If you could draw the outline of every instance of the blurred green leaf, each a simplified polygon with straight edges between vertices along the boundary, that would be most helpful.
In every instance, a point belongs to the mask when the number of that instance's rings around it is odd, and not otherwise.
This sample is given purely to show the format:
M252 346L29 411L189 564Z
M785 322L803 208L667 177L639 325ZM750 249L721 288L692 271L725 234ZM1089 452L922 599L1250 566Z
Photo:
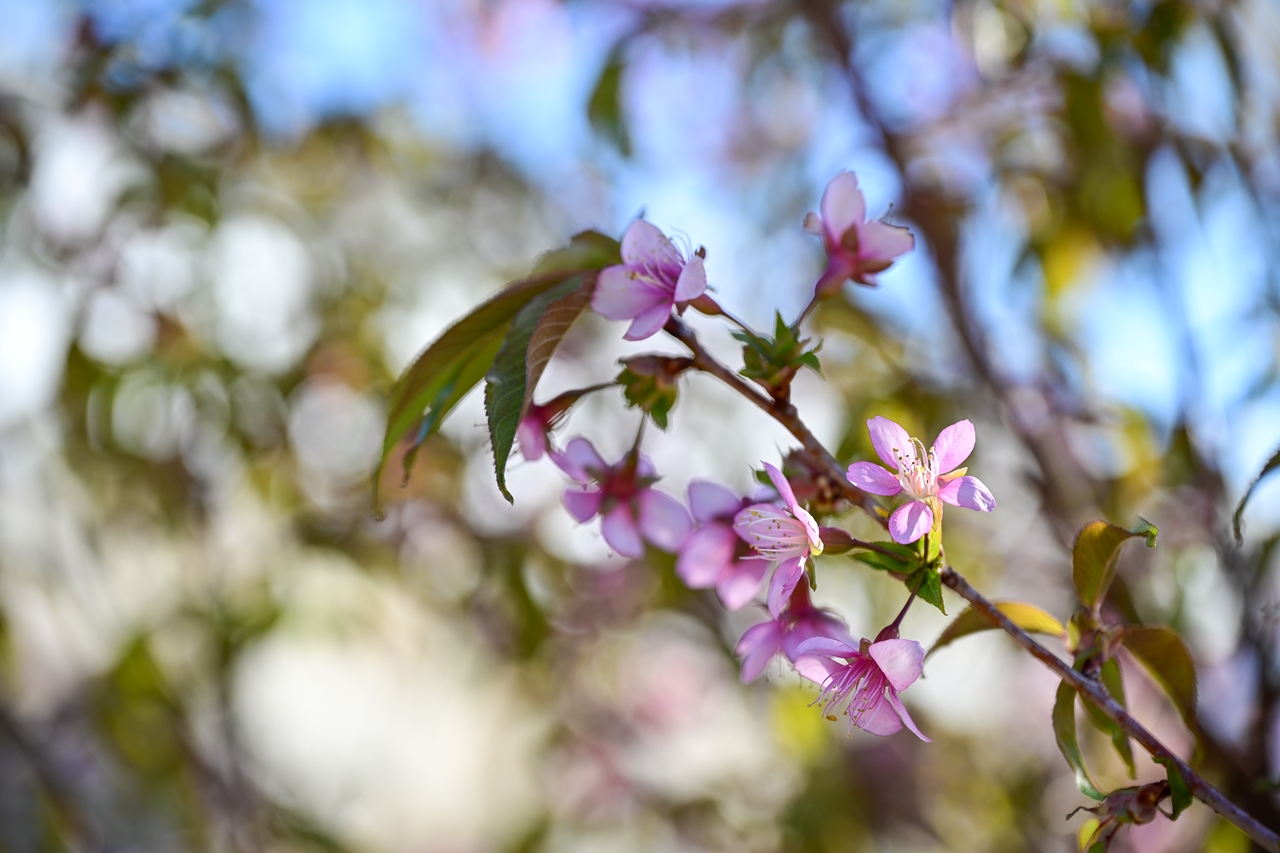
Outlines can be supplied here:
M880 551L858 550L849 555L856 560L878 570L909 574L920 566L919 556L913 548L889 541L872 542ZM895 557L890 554L900 555Z
M596 277L594 273L581 273L572 276L533 298L516 316L485 378L485 404L498 488L509 502L514 502L505 482L505 470L520 420L527 413L536 385L555 350L574 323L589 306Z
M1263 479L1278 468L1280 468L1280 449L1277 449L1248 487L1237 505L1232 517L1234 535L1238 546L1243 544L1242 533L1242 515L1247 504L1256 488Z
M1191 805L1192 797L1188 784L1180 771L1172 760L1164 758L1153 758L1155 762L1165 767L1169 784L1172 810L1171 819L1176 820L1185 809Z
M1189 728L1196 732L1197 677L1194 659L1184 643L1173 630L1161 626L1125 626L1120 633L1120 642L1137 660L1143 664L1172 700Z
M1064 680L1058 687L1052 714L1053 727L1058 746L1064 758L1075 773L1076 784L1080 791L1090 798L1101 801L1107 797L1093 783L1085 766L1083 757L1078 746L1075 716L1075 704L1076 690Z
M1081 529L1073 547L1073 581L1082 605L1095 612L1105 598L1113 578L1120 547L1128 540L1140 536L1145 536L1149 547L1154 547L1158 528L1141 518L1132 530L1127 530L1103 521L1091 522Z
M623 57L626 41L616 45L609 55L589 99L587 111L588 120L595 131L614 145L624 157L629 157L632 151L622 97L622 87L626 64Z
M620 262L618 242L594 231L577 234L566 247L545 255L536 266L532 277L510 284L453 325L423 351L397 381L393 389L382 453L373 478L375 510L381 511L380 480L387 461L402 441L411 436L412 443L405 455L404 472L408 476L417 447L438 429L444 417L477 382L489 371L517 314L537 296L563 283L574 274L603 267Z
M1091 721L1096 727L1110 738L1119 756L1125 764L1130 778L1136 778L1136 767L1129 737L1122 727L1103 713L1100 708L1087 697L1082 695L1081 700ZM1103 683L1112 698L1123 707L1127 707L1120 668L1117 659L1111 658L1102 665L1100 675Z
M693 365L691 358L646 355L622 360L624 368L615 379L622 386L625 399L629 407L638 408L645 412L659 428L666 430L668 426L668 415L678 397L677 381L680 375Z
M1065 626L1052 615L1033 605L1018 601L995 601L994 606L1017 626L1028 632L1064 637ZM969 607L947 627L935 642L926 657L960 638L983 631L997 628L998 624L981 611Z

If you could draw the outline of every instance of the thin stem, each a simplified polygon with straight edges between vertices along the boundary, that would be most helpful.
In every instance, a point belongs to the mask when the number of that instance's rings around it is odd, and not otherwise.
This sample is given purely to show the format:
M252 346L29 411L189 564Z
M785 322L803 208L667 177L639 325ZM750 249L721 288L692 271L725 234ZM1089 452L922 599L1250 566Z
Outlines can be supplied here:
M1117 724L1153 757L1172 762L1186 781L1193 795L1247 834L1266 850L1280 853L1280 835L1264 826L1230 800L1202 777L1137 721L1107 693L1101 683L1089 678L1057 657L1014 623L952 568L945 567L941 577L942 582L970 603L973 608L984 614L1036 658L1098 707L1110 719Z
M912 591L909 596L900 612L886 630L892 629L895 637L897 635L897 631L917 596L917 591Z

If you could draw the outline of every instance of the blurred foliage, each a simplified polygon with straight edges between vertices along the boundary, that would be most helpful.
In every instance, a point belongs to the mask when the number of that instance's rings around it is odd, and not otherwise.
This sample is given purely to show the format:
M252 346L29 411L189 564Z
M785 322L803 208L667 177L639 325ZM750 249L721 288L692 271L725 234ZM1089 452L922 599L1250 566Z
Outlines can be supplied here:
M738 686L731 651L745 617L726 618L711 595L683 588L666 556L609 570L568 560L547 506L507 516L475 497L495 463L463 396L491 367L459 363L454 386L419 394L392 417L394 438L381 448L382 415L406 387L392 384L417 348L585 227L605 228L613 204L584 205L480 131L450 142L401 106L335 109L293 136L269 132L244 51L275 5L231 1L181 4L87 3L69 8L66 46L49 72L0 76L0 298L53 294L41 328L58 350L52 400L0 420L0 851L350 849L1067 850L1080 824L1061 821L1073 791L1054 755L1045 682L1000 685L1040 714L1023 725L916 712L937 743L837 736L789 685ZM1158 163L1170 158L1187 177L1194 220L1225 173L1264 219L1277 211L1275 92L1276 18L1268 3L777 2L625 5L595 47L595 77L582 85L581 120L605 143L573 157L593 196L607 196L657 153L645 122L694 104L679 150L721 180L760 236L793 231L834 167L877 169L899 184L893 216L916 232L930 297L928 339L951 345L940 365L917 333L857 297L823 303L807 326L746 337L746 374L783 396L822 340L822 394L834 402L839 460L873 457L864 421L882 414L925 436L962 417L983 418L979 459L1002 489L1000 527L949 526L948 558L980 587L1037 602L1029 622L1047 627L1076 607L1069 554L1073 533L1089 519L1151 517L1163 528L1160 550L1101 560L1085 603L1127 650L1107 658L1137 714L1158 715L1230 797L1270 826L1280 825L1274 779L1279 688L1273 529L1236 544L1228 526L1238 481L1200 407L1207 379L1190 336L1178 339L1188 387L1171 424L1139 407L1104 402L1078 331L1101 265L1147 264L1163 293L1178 257L1156 232ZM998 354L1015 332L977 306L972 229L995 212L1014 223L1010 300L1026 301L1040 360L1027 365ZM1171 835L1163 818L1118 833L1115 849L1245 851L1240 835L1194 804ZM503 38L559 5L510 1L457 7L498 88ZM678 435L685 406L695 433L752 433L747 423L705 429L726 412L687 379L676 403L674 380L627 396ZM1206 134L1179 58L1197 44L1227 69L1230 126ZM1111 736L1078 731L1060 693L1052 723L1081 777L1119 788ZM820 573L875 621L899 610L883 577L841 565ZM663 89L654 66L718 60L714 86ZM554 341L571 369L587 374L600 329L585 321ZM537 378L504 400L501 475ZM390 743L343 738L326 721L364 716ZM519 301L492 322L529 325L528 355L545 319ZM487 327L463 329L454 359L500 344ZM1194 715L1186 670L1192 660L1216 679ZM388 518L371 519L370 475L379 454L396 474L375 487ZM1176 782L1138 755L1136 791ZM929 84L885 63L895 56L948 78ZM929 666L977 666L955 648ZM1275 392L1274 351L1268 369L1252 397ZM438 430L455 403L459 428ZM345 665L344 688L323 680ZM1275 240L1259 249L1277 269ZM852 114L851 130L822 122Z

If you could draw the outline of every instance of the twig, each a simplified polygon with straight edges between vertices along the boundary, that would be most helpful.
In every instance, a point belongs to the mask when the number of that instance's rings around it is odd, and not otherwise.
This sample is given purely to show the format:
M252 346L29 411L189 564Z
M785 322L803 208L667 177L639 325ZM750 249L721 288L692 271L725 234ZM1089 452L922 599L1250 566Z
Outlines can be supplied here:
M1193 770L1114 700L1100 683L1077 671L1040 644L1019 627L952 568L946 566L941 575L942 582L970 603L973 607L995 623L1036 658L1091 701L1154 757L1172 762L1186 781L1193 795L1247 834L1266 850L1280 853L1280 835L1264 826L1244 811Z

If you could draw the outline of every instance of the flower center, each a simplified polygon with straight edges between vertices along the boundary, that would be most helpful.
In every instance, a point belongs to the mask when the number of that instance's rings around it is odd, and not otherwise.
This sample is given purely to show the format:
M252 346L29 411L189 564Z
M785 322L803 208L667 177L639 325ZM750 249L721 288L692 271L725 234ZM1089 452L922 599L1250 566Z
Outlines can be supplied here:
M903 490L911 499L919 499L936 496L938 488L938 466L936 457L932 449L926 450L919 438L910 439L916 452L911 456L894 448L894 452L898 467L897 477Z

